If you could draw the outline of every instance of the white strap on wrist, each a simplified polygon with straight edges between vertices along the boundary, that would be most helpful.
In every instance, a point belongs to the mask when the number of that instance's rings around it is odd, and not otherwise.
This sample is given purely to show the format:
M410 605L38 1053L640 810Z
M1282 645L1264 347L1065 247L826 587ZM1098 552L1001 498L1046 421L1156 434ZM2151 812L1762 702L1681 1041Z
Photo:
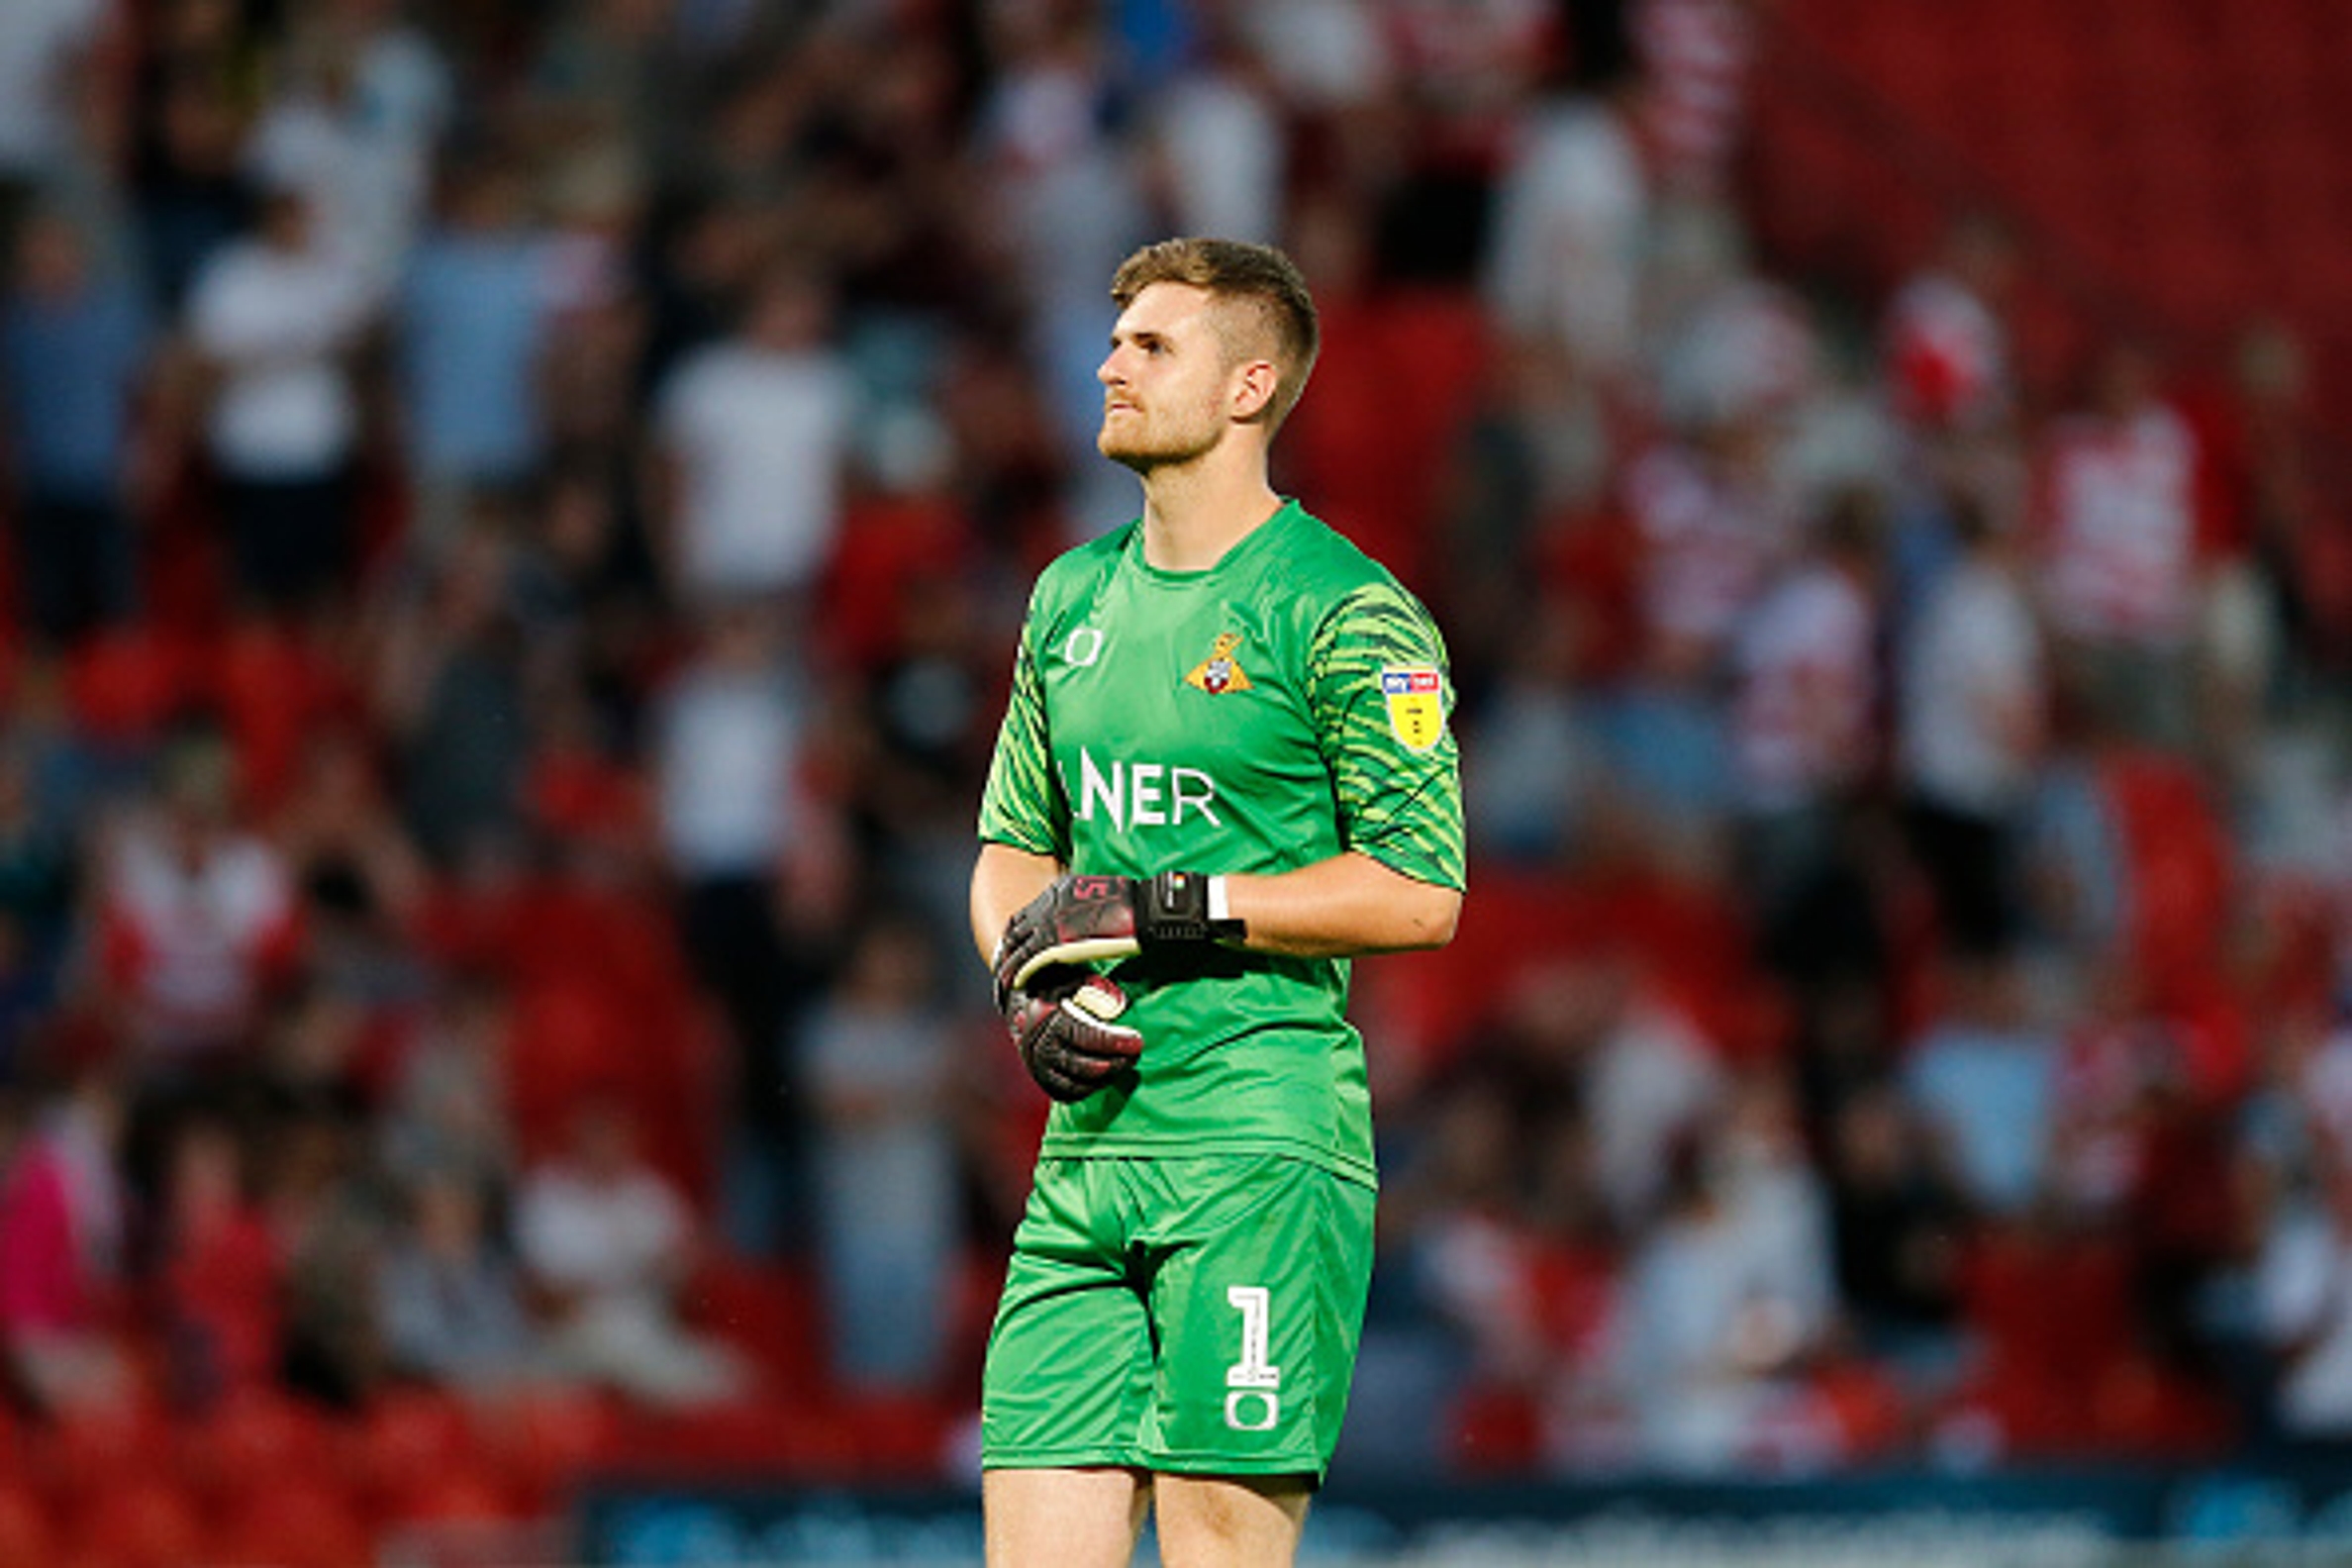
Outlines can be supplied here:
M1207 912L1211 923L1230 920L1227 879L1225 875L1213 875L1208 878L1207 896Z

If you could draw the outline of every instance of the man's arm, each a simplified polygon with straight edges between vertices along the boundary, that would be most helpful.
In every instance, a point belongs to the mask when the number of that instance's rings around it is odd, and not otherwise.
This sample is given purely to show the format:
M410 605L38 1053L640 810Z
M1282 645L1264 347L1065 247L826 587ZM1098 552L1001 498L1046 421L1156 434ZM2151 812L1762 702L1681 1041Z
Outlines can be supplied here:
M1106 875L1057 877L1013 917L992 958L999 995L1010 995L1055 969L1159 950L1223 946L1300 957L1335 957L1442 945L1452 936L1461 894L1451 886L1422 881L1360 852L1346 852L1309 866L1272 875L1232 876L1174 869L1146 878ZM984 919L975 901L975 924Z
M1234 875L1224 878L1226 911L1244 926L1243 947L1293 957L1334 957L1442 946L1452 938L1462 900L1461 891L1408 876L1363 853L1348 852L1287 872L1269 875Z
M983 841L972 875L969 899L970 918L975 945L984 963L992 963L1000 940L1012 916L1046 889L1063 870L1056 859L998 841Z

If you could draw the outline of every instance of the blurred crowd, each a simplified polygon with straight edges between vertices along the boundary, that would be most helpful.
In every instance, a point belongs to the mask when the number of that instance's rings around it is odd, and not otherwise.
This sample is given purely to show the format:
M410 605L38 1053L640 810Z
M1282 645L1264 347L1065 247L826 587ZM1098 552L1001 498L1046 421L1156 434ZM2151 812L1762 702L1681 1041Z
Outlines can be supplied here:
M1978 211L1872 296L1820 295L1750 244L1742 132L1776 8L1754 0L15 0L0 9L0 476L8 540L0 717L0 1343L8 1402L29 1418L132 1401L197 1417L255 1387L358 1412L398 1388L580 1387L666 1412L792 1398L774 1346L708 1307L712 1270L766 1270L809 1283L831 1387L959 1407L1042 1107L1000 1037L962 913L976 805L1030 576L1055 550L1132 516L1133 482L1093 453L1111 269L1136 243L1176 232L1284 243L1317 288L1327 347L1277 452L1281 481L1422 595L1451 639L1474 858L1462 938L1444 954L1361 966L1388 1189L1373 1317L1355 1440L1402 1464L1578 1473L2181 1453L2352 1434L2352 547L2292 333L2255 326L2220 363L2118 333L2062 386L2020 383L2004 308L2031 243Z

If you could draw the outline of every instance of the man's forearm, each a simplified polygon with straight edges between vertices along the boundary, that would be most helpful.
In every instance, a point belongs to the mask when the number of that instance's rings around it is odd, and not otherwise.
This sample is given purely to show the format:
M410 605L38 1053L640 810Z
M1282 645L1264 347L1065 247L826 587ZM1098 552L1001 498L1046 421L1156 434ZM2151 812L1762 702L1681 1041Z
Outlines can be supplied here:
M996 946L1012 917L1060 876L1063 868L1057 860L997 842L983 843L972 875L969 910L975 946L984 962L993 962Z
M1268 875L1233 875L1223 878L1225 913L1243 923L1246 948L1297 957L1332 957L1443 946L1452 936L1461 902L1460 891L1409 877L1362 853L1349 852L1288 872Z

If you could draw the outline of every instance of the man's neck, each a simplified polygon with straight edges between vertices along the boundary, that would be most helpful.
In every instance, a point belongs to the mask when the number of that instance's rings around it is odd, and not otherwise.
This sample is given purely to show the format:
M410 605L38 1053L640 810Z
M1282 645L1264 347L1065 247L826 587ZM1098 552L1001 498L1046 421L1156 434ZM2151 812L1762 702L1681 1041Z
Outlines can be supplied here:
M1204 464L1161 467L1144 474L1143 545L1145 562L1159 570L1200 571L1214 566L1226 552L1280 510L1282 499L1270 486L1262 465L1240 468Z

